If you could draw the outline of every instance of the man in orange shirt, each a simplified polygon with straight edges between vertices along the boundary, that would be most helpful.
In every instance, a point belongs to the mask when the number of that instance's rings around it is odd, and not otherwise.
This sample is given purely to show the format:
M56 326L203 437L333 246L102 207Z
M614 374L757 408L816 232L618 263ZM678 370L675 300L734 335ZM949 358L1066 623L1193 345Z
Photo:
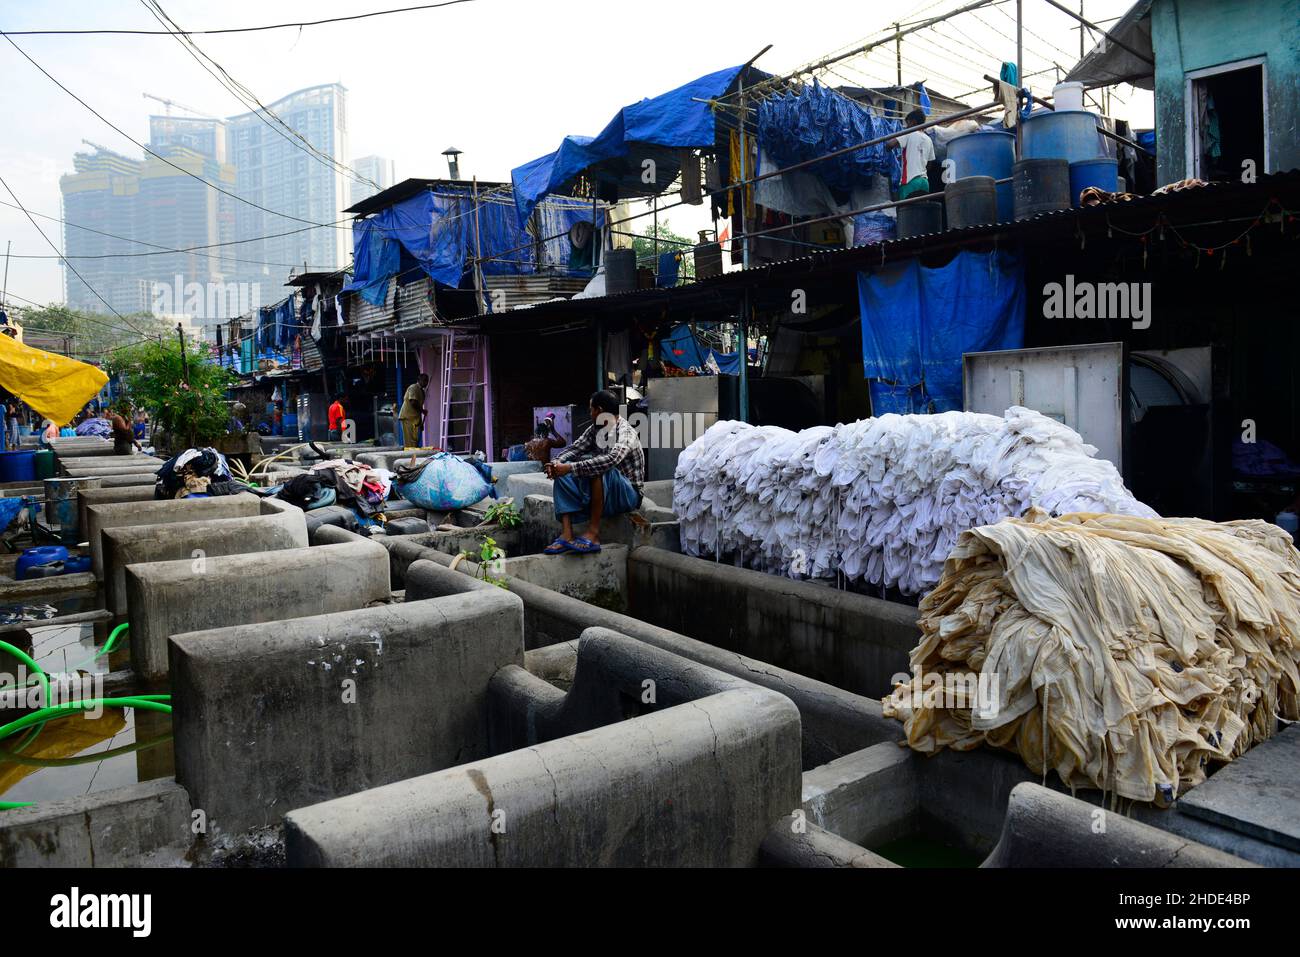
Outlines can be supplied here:
M342 402L343 394L339 393L335 395L335 400L328 410L328 441L337 442L341 441L343 425L346 417Z

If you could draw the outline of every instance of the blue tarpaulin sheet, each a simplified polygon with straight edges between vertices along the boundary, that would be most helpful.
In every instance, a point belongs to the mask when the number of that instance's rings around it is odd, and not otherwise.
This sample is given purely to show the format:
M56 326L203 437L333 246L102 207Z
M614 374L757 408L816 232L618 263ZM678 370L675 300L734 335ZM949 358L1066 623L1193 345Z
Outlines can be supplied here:
M1023 348L1025 296L1023 261L1017 253L1002 251L992 253L960 252L947 266L927 269L914 260L887 267L873 274L859 273L858 279L865 378L876 380L871 387L873 414L940 412L962 409L962 353Z
M385 208L364 219L353 222L354 277L344 286L344 291L358 291L361 298L373 305L384 303L388 280L400 271L404 250L432 280L454 287L458 285L465 269L467 245L472 239L472 206L467 193L438 194L425 192Z
M707 360L711 356L722 374L738 376L740 368L738 353L719 353L707 347L701 347L689 326L683 324L677 326L659 340L660 354L668 361L679 368L708 374L710 367Z
M450 287L458 287L474 256L474 205L471 190L446 187L416 195L353 223L354 272L343 291L357 291L361 298L375 306L384 302L389 280L400 273L407 282L421 271L434 281ZM488 275L535 273L539 267L533 236L518 224L511 199L499 194L481 195L478 210L478 238L484 259L483 272ZM592 203L557 197L542 204L543 227L554 230L549 235L568 230L577 220L593 221ZM571 245L566 237L544 243L540 266L567 272Z
M695 100L715 98L726 92L743 67L735 66L709 74L668 92L623 108L597 136L567 136L556 151L522 165L511 172L519 223L526 222L537 204L548 193L564 193L579 174L594 164L628 156L635 144L672 148L696 148L714 145L716 138L714 115L709 105Z

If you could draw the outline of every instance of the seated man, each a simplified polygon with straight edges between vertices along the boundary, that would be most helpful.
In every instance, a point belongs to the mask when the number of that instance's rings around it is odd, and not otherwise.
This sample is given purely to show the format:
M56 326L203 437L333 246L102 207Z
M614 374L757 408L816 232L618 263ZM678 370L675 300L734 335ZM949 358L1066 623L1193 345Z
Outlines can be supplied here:
M570 447L545 466L546 475L554 480L554 507L562 526L562 534L543 551L554 556L565 552L592 553L600 551L599 527L602 516L628 513L640 507L645 470L645 456L637 433L628 422L617 414L617 400L612 393L603 390L592 394L590 401L592 423ZM580 520L589 516L585 537L574 538L572 523L575 517Z

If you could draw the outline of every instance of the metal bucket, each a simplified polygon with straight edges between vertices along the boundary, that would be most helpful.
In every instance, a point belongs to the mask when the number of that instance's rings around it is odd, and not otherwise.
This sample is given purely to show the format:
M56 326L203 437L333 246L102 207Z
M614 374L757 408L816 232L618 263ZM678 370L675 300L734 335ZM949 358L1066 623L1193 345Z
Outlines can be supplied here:
M78 505L78 492L84 489L92 489L102 487L103 477L91 477L73 478L61 477L44 480L45 499L46 503L45 510L47 522L60 528L64 539L80 535Z
M901 239L916 236L940 232L943 230L943 204L937 200L927 200L897 206L897 238Z
M950 229L998 222L998 210L996 184L993 178L988 176L971 176L947 184L944 194L947 222Z
M1039 214L1068 208L1072 205L1070 195L1070 164L1063 159L1024 159L1015 164L1013 175L1013 190L1015 209L1015 219L1020 220L1027 219Z

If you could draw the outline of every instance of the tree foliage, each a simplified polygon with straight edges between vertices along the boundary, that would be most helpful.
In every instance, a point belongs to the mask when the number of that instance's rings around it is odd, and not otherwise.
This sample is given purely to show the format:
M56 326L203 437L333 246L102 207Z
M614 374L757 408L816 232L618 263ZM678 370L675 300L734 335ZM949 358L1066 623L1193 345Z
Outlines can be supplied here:
M56 335L67 336L72 340L70 354L74 357L97 358L114 349L141 339L141 333L165 335L171 327L156 316L145 313L129 316L126 322L112 315L85 315L58 303L45 306L25 306L12 309L13 318L26 329L37 335Z
M677 234L670 229L668 221L664 219L657 227L653 224L647 226L643 235L633 237L632 246L636 253L638 265L649 265L657 270L657 261L655 255L655 236L660 240L658 248L660 254L673 251L682 253L682 259L679 270L679 277L694 278L693 242L685 237Z
M173 448L210 444L225 433L229 414L224 392L235 382L233 374L217 365L200 358L193 345L187 344L185 357L190 381L186 384L180 344L176 338L165 338L160 341L145 341L113 350L105 364L107 372L121 376L133 404L148 411L154 423L171 437Z

